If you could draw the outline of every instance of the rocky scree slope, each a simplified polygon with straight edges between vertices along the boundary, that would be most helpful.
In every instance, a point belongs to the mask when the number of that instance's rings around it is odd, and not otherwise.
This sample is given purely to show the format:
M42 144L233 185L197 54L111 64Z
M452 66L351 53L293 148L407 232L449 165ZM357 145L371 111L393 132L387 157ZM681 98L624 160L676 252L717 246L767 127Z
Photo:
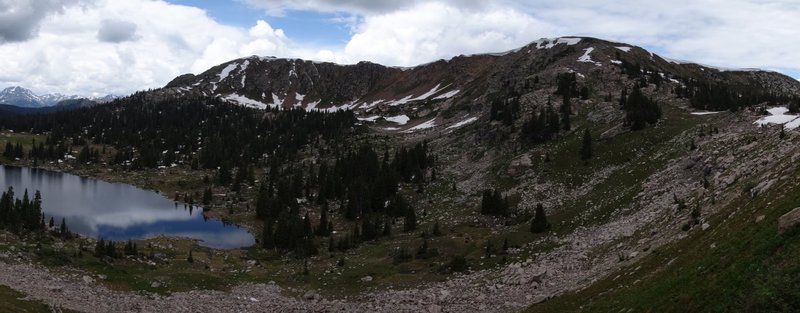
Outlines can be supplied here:
M528 259L492 269L479 270L403 291L371 291L353 299L323 300L313 293L301 300L283 295L278 287L267 285L243 285L231 293L198 291L155 300L126 293L124 297L100 287L88 287L78 279L64 279L59 304L82 310L97 310L96 301L116 310L187 308L237 307L244 311L294 310L305 311L331 310L407 312L470 311L513 311L587 287L658 252L661 248L724 224L746 184L758 194L767 192L786 176L785 166L769 160L772 154L782 159L795 158L797 150L781 143L774 128L752 125L759 115L756 109L699 116L690 114L689 100L677 96L673 90L693 82L752 88L775 94L798 95L798 82L778 73L755 71L730 71L667 60L636 47L594 39L569 37L537 41L519 49L503 53L457 57L411 68L395 68L367 63L346 66L308 61L250 57L225 63L199 75L184 75L150 94L157 97L199 95L214 96L247 106L316 109L352 109L378 132L396 134L405 142L428 140L438 159L441 176L453 180L461 194L455 203L478 203L477 193L486 188L496 187L515 199L510 218L501 219L460 212L429 212L443 222L490 228L499 235L524 226L535 204L543 203L553 226L551 231L513 250L511 254L529 252ZM576 85L590 89L586 98L573 100L573 126L546 143L531 146L521 142L519 130L526 118L551 102L559 107L563 97L556 94L558 76L575 72ZM665 113L661 121L641 131L626 130L624 113L618 106L620 93L638 86L649 97L657 101ZM4 282L39 299L53 293L44 286L28 284L25 277L41 275L40 270L23 265L15 267ZM490 102L511 97L520 98L520 117L508 124L490 119ZM596 139L595 157L585 166L577 158L580 132L588 128ZM625 66L635 64L639 72L664 78L660 86L625 74ZM97 298L83 301L70 294L77 289L90 288ZM683 206L702 204L699 217ZM792 132L789 141L799 138ZM541 252L541 246L553 247Z

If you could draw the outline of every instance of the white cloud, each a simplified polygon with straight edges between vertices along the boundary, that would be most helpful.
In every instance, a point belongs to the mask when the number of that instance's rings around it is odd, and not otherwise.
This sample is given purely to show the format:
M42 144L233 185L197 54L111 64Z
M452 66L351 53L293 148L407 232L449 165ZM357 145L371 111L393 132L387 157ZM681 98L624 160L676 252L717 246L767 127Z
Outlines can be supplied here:
M7 42L15 42L24 41L36 37L39 31L41 21L48 15L62 11L65 7L73 4L78 1L72 0L0 0L0 43Z
M219 24L202 9L170 4L162 0L0 0L0 80L0 86L21 85L38 91L87 94L124 93L162 86L176 76L188 72L198 73L225 61L254 54L305 58L343 63L354 63L364 60L391 65L409 66L463 54L503 51L519 47L541 37L584 35L641 45L665 56L727 67L758 67L800 72L800 3L792 0L680 0L661 2L635 0L599 1L567 0L525 0L521 1L443 0L378 1L354 0L239 0L275 14L304 10L334 12L351 31L350 40L338 46L317 47L306 45L298 38L289 38L283 30L275 28L266 21L254 21L250 29Z
M553 32L555 28L537 20L512 8L502 7L495 7L480 11L459 8L442 3L424 3L411 8L390 13L366 17L363 22L355 29L355 33L344 49L344 53L348 59L355 61L365 59L393 65L412 65L441 58L447 58L460 54L478 53L516 47Z
M38 34L23 41L0 44L0 86L21 85L40 93L53 92L102 95L107 93L124 94L143 89L160 87L176 76L188 72L200 72L220 63L249 54L278 55L292 54L293 49L288 48L289 41L280 29L275 29L261 20L250 30L219 24L201 9L170 4L163 1L141 0L97 0L80 6L65 7L60 13L46 15L39 24Z
M118 43L126 41L130 41L138 39L136 32L137 26L135 23L127 21L107 19L100 22L102 23L97 35L98 40L105 42Z

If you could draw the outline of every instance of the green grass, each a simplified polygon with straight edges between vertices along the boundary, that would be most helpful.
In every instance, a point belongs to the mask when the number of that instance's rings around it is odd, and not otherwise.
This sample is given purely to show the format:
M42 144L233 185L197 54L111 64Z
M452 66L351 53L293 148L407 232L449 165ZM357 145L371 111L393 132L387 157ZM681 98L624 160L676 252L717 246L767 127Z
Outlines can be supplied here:
M0 285L0 312L28 313L39 312L50 312L49 306L39 301L22 300L26 297L21 293L16 291L6 286Z
M244 282L263 283L274 281L282 286L318 290L327 297L350 296L369 290L390 288L397 289L414 287L426 282L446 280L450 275L439 270L455 255L465 256L472 270L495 268L506 262L515 262L527 259L530 255L558 248L556 244L548 241L532 247L525 245L538 239L543 235L529 233L526 220L514 225L495 225L491 228L472 222L478 211L479 195L466 195L452 189L452 182L443 177L427 186L423 195L416 193L414 185L404 186L404 194L417 212L419 226L416 232L402 234L402 220L396 224L391 238L361 244L358 248L345 252L327 253L327 238L320 238L320 254L309 261L307 276L303 272L305 262L257 248L220 252L199 247L187 240L172 240L176 249L155 250L165 254L169 262L151 266L125 259L118 259L108 263L91 256L91 252L85 252L82 257L73 256L77 243L68 243L67 252L52 251L40 254L39 261L57 269L65 265L107 276L103 283L114 289L153 292L161 294L198 289L228 290L232 286ZM666 120L658 126L635 132L627 132L608 140L595 141L593 159L585 167L579 159L580 131L533 149L533 171L541 173L544 179L573 187L579 186L598 169L610 166L622 167L585 195L558 208L550 218L557 233L568 233L578 226L603 223L619 208L628 207L640 190L641 182L660 169L676 154L685 152L685 147L673 145L672 139L697 126L698 119L669 106L665 110ZM156 170L124 173L123 181L158 190L170 197L177 192L203 190L202 175L212 172L184 171L168 169L169 175L159 175ZM439 255L428 259L416 259L393 265L392 254L398 247L404 247L414 254L423 241L421 234L430 231L438 219L444 235L428 239L430 249L439 249ZM492 166L492 182L504 190L519 186L520 180L503 174L514 155L498 154ZM234 214L227 214L227 207L213 206L211 213L236 223L251 225L257 237L261 226L249 213L235 208ZM511 248L527 246L518 253L508 256L499 249L506 238ZM383 136L365 136L359 139L394 145L393 139ZM613 125L590 125L595 138ZM25 142L32 141L33 136L22 134L8 134L8 138ZM486 241L492 242L494 257L485 258ZM553 162L543 163L538 156L545 150ZM336 220L335 228L341 230L353 223ZM257 260L261 265L249 268L243 263L247 259ZM190 247L196 261L191 264L185 261ZM575 119L575 130L590 124L579 119ZM140 252L149 253L145 247L149 241L139 241ZM85 169L103 177L99 169L92 167ZM461 222L453 222L450 217L470 217ZM335 264L344 257L346 265L340 268ZM364 276L373 276L372 282L361 282ZM596 208L587 212L588 203L597 204ZM153 281L164 283L158 287L150 286ZM245 193L242 198L251 199L253 194ZM638 147L638 151L632 152L630 147ZM636 155L646 156L637 160Z
M695 227L687 238L654 251L638 263L624 268L581 291L564 295L530 308L531 312L797 312L800 308L800 226L782 234L777 233L777 220L779 216L800 205L800 188L791 181L784 185L774 187L771 192L752 199L744 195L710 221L712 228L704 232ZM764 214L764 220L757 223L755 218Z

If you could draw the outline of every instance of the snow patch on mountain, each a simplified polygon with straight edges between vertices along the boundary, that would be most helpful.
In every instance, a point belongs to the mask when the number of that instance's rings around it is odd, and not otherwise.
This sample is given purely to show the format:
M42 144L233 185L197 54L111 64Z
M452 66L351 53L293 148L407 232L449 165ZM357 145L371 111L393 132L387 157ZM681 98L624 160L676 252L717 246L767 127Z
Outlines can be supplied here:
M457 90L452 90L440 95L433 98L435 100L451 98L452 97L459 93L461 91L456 89Z
M396 106L404 104L408 102L412 101L412 95L409 95L405 97L398 100L394 100L387 103L387 105L392 106Z
M397 115L399 116L387 117L384 119L387 120L387 121L395 123L399 125L405 125L410 119L408 116L404 115Z
M279 107L283 106L284 100L285 99L281 99L277 94L273 93L272 94L272 106Z
M427 92L417 97L413 97L413 95L409 95L405 97L398 100L391 101L386 105L392 106L396 106L415 101L425 100L429 98L433 95L439 92L443 89L447 87L447 86L440 89L441 84L437 84L437 85Z
M268 105L259 101L251 99L241 95L235 94L231 94L221 98L226 101L235 103L243 106L261 109L267 109Z
M231 63L223 69L222 70L218 76L220 77L218 81L218 82L222 82L223 81L229 76L231 72L239 66L239 64L237 63Z
M559 44L563 44L572 45L578 44L581 40L581 38L571 37L565 37L567 38L561 37L563 38L543 38L533 42L536 46L537 49L550 49L554 47Z
M722 112L724 111L705 111L701 112L693 112L689 113L692 115L696 115L700 116L705 115L717 114Z
M594 47L590 47L583 50L586 52L580 57L579 57L577 61L579 62L588 63L592 63L596 65L597 66L601 66L603 65L598 62L596 62L592 60L590 54L594 51Z
M427 129L432 128L436 126L435 122L436 118L434 118L430 120L415 126L405 131L407 133L413 132L419 130Z
M242 74L241 83L243 89L246 85L245 84L247 75L246 74L246 70L250 63L250 61L249 60L245 60L241 66L239 72Z
M623 46L616 46L615 48L620 50L624 52L629 52L632 48L633 47Z
M426 99L439 92L440 90L439 88L441 84L437 84L434 88L427 92L423 94L416 98L417 100L421 100Z
M381 118L381 116L375 115L376 116L372 116L363 118L356 118L360 121L364 121L373 122L380 118Z
M305 108L306 111L313 111L317 110L316 107L321 101L319 100L315 101L314 101L307 104Z
M333 106L328 108L320 109L316 109L322 112L331 113L338 112L336 111L343 110L351 110L357 106L359 105L356 101L352 101L339 106Z
M784 124L784 127L791 129L797 128L800 124L800 122L797 115L788 115L789 110L785 107L777 107L766 110L770 115L757 120L753 123L760 126L768 124Z
M456 123L446 128L447 129L455 129L471 123L477 121L478 118L476 117L472 117L467 119Z
M363 109L370 109L385 101L386 100L379 99L381 100L377 100L370 103L371 102L365 102L362 106Z

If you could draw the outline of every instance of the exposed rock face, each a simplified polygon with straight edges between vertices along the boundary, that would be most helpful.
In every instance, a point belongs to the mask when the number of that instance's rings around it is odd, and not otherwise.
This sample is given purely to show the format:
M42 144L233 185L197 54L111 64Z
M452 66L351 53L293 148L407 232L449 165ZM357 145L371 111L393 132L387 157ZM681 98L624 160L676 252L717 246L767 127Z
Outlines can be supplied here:
M556 74L572 71L585 80L592 81L599 89L606 85L617 86L620 82L609 78L607 74L621 71L621 59L651 72L664 73L665 77L711 82L723 81L733 84L747 84L794 93L800 92L800 82L779 73L749 70L720 70L693 64L666 60L641 48L592 38L565 37L552 39L542 39L520 48L504 53L461 56L408 68L391 67L367 62L348 65L303 60L253 56L230 61L216 66L198 75L187 74L177 77L163 88L152 92L158 96L216 96L230 102L253 107L300 107L308 109L347 108L362 112L382 110L407 104L436 104L449 100L466 105L504 88L535 84L539 81L554 81Z
M800 206L787 213L783 215L779 218L778 223L779 231L782 233L794 226L800 223Z

